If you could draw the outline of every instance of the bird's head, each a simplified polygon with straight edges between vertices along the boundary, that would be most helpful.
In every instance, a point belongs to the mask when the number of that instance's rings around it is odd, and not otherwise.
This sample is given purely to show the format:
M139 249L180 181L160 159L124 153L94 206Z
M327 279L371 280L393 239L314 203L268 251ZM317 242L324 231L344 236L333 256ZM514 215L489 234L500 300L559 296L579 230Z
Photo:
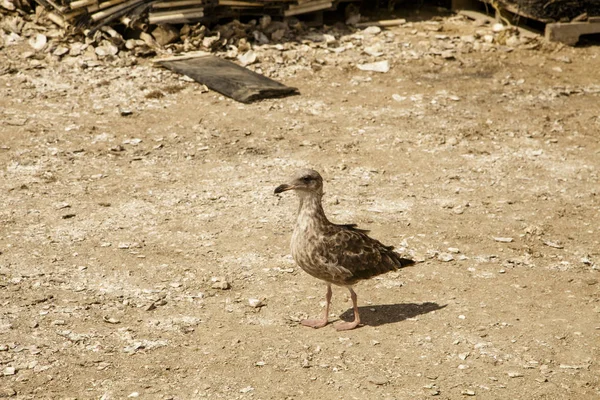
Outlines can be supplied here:
M321 176L317 171L309 169L304 169L297 172L289 183L283 184L279 186L274 190L275 194L290 190L294 190L299 195L305 195L316 194L322 196L323 192L323 180Z

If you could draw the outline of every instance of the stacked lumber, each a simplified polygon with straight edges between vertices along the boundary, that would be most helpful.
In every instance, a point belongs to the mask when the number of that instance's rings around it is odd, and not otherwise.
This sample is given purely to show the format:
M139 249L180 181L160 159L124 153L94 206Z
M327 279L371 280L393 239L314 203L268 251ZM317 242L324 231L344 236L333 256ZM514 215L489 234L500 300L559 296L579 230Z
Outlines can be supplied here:
M73 26L80 29L87 29L96 30L105 25L121 23L128 25L167 24L177 24L203 22L214 22L224 16L248 16L265 15L285 17L316 12L333 8L338 2L347 0L34 0L47 10L49 19L62 27Z
M544 22L562 21L563 22L570 21L582 15L592 16L596 16L600 15L600 1L596 0L581 0L577 1L571 0L499 0L498 3L509 11L535 19ZM485 1L491 3L491 0Z

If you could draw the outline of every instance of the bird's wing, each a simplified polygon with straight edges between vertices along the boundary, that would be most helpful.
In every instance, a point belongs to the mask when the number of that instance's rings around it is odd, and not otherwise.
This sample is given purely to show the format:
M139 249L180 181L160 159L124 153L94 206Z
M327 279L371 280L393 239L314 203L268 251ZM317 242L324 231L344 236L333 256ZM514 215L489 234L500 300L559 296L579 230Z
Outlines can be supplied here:
M358 225L356 224L338 224L334 226L336 226L340 228L343 228L368 234L371 231L364 229L358 228Z
M345 281L351 283L361 279L366 279L387 272L395 270L404 266L398 254L394 252L392 246L385 246L380 242L369 237L362 231L337 225L335 230L323 238L317 252L321 261L344 272Z

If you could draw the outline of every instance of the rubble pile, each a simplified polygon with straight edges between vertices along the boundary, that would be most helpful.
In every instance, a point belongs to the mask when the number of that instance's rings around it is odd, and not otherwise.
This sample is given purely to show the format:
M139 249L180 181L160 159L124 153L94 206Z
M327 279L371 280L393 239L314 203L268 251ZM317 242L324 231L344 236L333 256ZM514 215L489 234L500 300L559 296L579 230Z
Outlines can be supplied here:
M555 21L566 22L573 20L585 19L588 16L595 16L600 15L600 1L596 0L585 0L581 1L565 0L555 0L551 1L543 0L500 0L499 4L504 7L517 13L527 15L535 19L546 22L551 22Z
M3 0L0 4L9 10L21 9L26 11L35 8L33 2L45 9L45 16L60 27L70 27L76 30L89 30L88 34L92 34L101 27L122 24L128 27L145 30L149 25L194 23L198 22L211 23L227 18L253 17L263 15L286 17L326 10L335 8L341 2L356 2L360 0L213 0Z

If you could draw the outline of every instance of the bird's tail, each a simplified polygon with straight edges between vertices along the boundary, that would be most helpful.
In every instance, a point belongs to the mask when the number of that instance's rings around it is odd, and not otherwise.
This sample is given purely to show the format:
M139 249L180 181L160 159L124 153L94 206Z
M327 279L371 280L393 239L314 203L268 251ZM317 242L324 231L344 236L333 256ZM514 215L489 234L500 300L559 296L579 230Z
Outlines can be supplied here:
M411 266L415 264L417 263L414 260L400 257L398 257L400 268Z

